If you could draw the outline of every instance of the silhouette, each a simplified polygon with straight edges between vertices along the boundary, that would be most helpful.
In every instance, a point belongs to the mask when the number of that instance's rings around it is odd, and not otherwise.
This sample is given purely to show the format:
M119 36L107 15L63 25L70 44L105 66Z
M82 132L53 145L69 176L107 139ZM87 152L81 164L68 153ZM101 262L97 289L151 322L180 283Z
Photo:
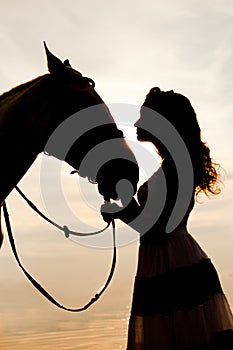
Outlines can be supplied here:
M45 74L18 86L0 96L0 156L2 168L0 178L0 206L12 190L33 163L39 153L45 151L57 158L65 161L78 171L80 176L86 177L98 183L99 192L107 199L116 198L117 194L115 188L116 183L122 178L127 178L132 184L135 192L137 187L138 177L138 167L134 156L124 139L122 131L118 129L107 107L95 90L93 80L84 76L72 68L68 60L62 61L52 54L44 42L49 73ZM104 152L88 158L82 167L82 162L88 152L102 142ZM119 157L111 158L108 151L117 153ZM110 146L103 143L103 142L114 139ZM74 114L80 110L84 110L84 115ZM2 232L0 238L0 247L3 239ZM84 108L93 107L90 111ZM57 135L61 137L56 139ZM98 164L95 159L99 160Z
M175 350L233 349L233 317L227 300L224 294L216 271L210 259L190 234L187 229L188 218L199 195L203 193L208 196L220 194L220 183L218 165L211 160L209 147L201 139L201 133L195 112L187 98L172 91L163 92L158 88L152 88L147 95L141 110L140 118L136 123L138 141L151 141L161 158L161 165L157 172L145 183L140 187L137 193L138 202L133 198L128 206L119 207L117 212L114 204L115 214L109 213L109 204L103 205L101 209L104 220L108 221L113 218L119 218L140 233L140 243L137 273L135 281L131 313L128 331L128 350ZM172 230L168 232L167 226L180 192L186 184L180 181L181 176L179 168L174 157L175 147L166 145L173 142L170 131L166 128L164 133L167 144L161 141L161 135L156 133L156 127L150 132L147 125L152 125L159 115L164 117L166 122L176 130L182 138L189 155L192 167L190 175L192 187L184 192L180 202L179 221L174 221ZM183 172L187 168L183 158L177 157L177 163L183 162ZM144 227L149 220L151 227L145 232ZM150 195L150 206L146 204ZM165 192L165 200L161 199Z

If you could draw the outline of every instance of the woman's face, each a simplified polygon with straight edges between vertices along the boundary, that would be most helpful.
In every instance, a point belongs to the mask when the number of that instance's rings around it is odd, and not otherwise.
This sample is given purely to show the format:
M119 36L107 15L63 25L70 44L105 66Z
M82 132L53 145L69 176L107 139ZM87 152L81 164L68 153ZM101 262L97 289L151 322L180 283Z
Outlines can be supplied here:
M143 142L151 142L153 143L152 137L151 133L146 130L142 127L144 123L143 122L144 116L143 118L143 114L141 111L140 118L135 122L134 126L136 127L137 140Z
M162 158L166 158L168 155L169 154L166 148L160 140L157 134L156 136L145 130L143 128L138 126L138 123L141 127L142 123L143 120L141 115L140 119L133 125L136 127L137 140L141 142L151 142L155 147L157 151L157 152L161 157Z

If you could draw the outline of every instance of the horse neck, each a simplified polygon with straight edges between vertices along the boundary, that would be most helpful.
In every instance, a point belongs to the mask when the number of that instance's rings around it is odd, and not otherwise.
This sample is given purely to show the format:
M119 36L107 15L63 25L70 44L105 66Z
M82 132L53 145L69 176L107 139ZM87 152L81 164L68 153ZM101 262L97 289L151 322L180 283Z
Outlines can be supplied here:
M0 157L2 168L0 176L0 202L1 204L15 186L25 174L32 164L41 150L37 147L35 139L31 133L31 127L32 120L38 119L40 120L45 114L46 107L48 108L46 101L46 91L44 91L43 87L47 74L46 75L35 79L29 83L23 84L2 95L0 98Z

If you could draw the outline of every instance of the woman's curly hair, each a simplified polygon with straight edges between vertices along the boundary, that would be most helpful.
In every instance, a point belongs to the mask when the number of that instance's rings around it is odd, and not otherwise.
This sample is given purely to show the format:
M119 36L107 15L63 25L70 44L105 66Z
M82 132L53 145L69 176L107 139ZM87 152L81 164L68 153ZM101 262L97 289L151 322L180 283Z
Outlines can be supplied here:
M192 156L193 168L194 166L195 181L196 189L195 187L196 195L202 192L208 196L212 194L215 195L219 194L221 192L220 183L221 183L220 176L220 165L212 160L210 156L210 150L207 144L201 141L200 142L199 146L196 150L197 154Z
M196 114L189 100L183 95L169 91L164 92L157 88L152 88L147 95L143 105L144 106L154 110L166 118L176 129L182 138L190 154L194 172L194 187L196 196L200 193L204 193L208 196L212 194L215 195L221 193L220 182L221 184L220 175L220 165L213 161L210 156L210 150L207 144L201 140L201 131L196 116Z

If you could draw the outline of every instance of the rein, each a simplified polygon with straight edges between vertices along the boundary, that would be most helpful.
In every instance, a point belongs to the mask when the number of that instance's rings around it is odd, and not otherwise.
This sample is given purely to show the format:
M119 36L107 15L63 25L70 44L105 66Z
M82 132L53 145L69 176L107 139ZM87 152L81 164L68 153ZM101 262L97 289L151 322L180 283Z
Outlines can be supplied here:
M69 230L69 229L66 225L62 226L59 225L50 219L41 212L26 196L16 185L15 188L18 192L20 195L34 211L46 221L48 222L57 228L64 233L66 238L69 238L70 235L77 236L82 236L80 237L96 235L105 231L110 225L110 223L108 223L106 227L98 231L87 233L83 233Z
M99 293L95 294L95 295L88 303L81 307L77 308L72 308L66 307L62 305L51 296L35 279L24 267L21 262L17 251L10 222L9 215L5 200L3 206L3 210L6 226L11 247L15 258L19 266L22 270L25 275L32 284L43 296L57 307L67 311L74 312L80 312L85 310L89 308L93 303L97 301L104 292L108 286L113 276L116 264L116 246L115 227L115 223L112 219L113 245L113 254L111 267L108 278ZM31 208L45 220L63 232L67 238L71 235L80 236L89 236L98 234L106 230L110 225L110 221L105 228L98 231L93 232L89 233L83 233L72 231L66 226L61 226L51 220L42 213L23 193L17 186L15 187L18 192Z

